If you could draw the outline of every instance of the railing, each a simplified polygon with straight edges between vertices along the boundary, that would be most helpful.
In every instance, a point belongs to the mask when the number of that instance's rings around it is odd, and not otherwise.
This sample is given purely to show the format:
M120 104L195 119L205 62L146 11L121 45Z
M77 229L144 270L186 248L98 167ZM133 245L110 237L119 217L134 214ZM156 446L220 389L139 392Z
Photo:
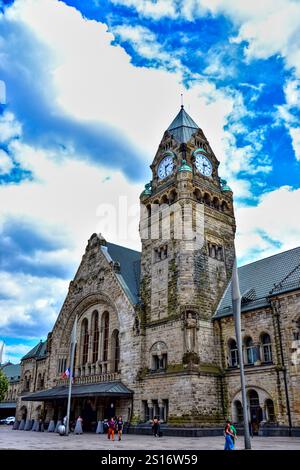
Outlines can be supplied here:
M99 374L75 377L73 383L75 385L88 384L92 384L102 382L111 382L120 380L120 373L116 372ZM57 379L56 383L60 386L67 385L69 380L68 378L64 378L62 379Z

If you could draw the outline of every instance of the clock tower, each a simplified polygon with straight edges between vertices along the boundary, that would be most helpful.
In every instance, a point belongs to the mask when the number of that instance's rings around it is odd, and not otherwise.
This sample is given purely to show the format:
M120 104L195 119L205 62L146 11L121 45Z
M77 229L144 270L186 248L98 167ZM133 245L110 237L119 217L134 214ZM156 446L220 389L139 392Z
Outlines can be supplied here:
M218 173L219 162L202 131L181 105L180 111L164 133L151 166L152 178L140 196L141 207L140 230L142 245L140 294L141 300L141 321L143 334L142 361L149 372L142 379L147 382L147 396L141 398L145 406L151 407L156 386L162 396L156 399L169 402L169 422L176 424L179 416L186 416L185 421L197 424L214 422L223 419L221 392L220 353L212 321L213 315L231 276L234 257L235 220L233 209L232 191ZM192 399L196 404L194 408L187 404ZM178 379L175 391L174 373ZM207 398L207 386L212 393ZM179 391L178 387L182 386L183 396ZM193 395L185 398L184 392ZM160 378L156 384L157 373Z

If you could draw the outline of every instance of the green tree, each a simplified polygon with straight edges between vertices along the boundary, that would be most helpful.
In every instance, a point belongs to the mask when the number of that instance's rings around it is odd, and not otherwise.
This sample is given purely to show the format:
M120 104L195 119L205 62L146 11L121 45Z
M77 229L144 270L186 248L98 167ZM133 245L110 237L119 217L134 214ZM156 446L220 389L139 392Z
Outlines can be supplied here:
M0 402L3 400L8 389L9 384L8 380L6 376L0 368Z

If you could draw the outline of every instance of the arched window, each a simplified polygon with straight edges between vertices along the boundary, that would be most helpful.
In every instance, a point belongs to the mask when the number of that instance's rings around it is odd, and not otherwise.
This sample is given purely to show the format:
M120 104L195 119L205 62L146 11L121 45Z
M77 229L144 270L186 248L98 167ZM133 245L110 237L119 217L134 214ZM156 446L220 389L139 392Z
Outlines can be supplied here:
M115 329L112 335L112 362L113 370L114 372L118 372L119 370L120 352L119 337L119 331Z
M213 207L218 210L220 209L220 202L218 198L216 197L214 197L213 202Z
M245 339L246 355L247 364L254 364L255 360L255 349L252 338L250 337L248 337Z
M211 205L211 198L209 194L207 193L205 193L204 196L204 203L209 206Z
M221 211L226 213L227 211L228 213L228 206L226 202L224 201L222 201L221 206Z
M31 379L30 375L25 375L24 384L24 391L30 391L30 379Z
M260 406L258 393L255 390L251 389L253 390L249 390L248 394L250 409L250 414L251 422L259 424L262 420L262 410Z
M202 200L203 200L201 191L197 188L196 189L194 192L194 195L197 202L202 202Z
M234 404L235 416L236 422L241 423L239 422L243 422L243 408L240 400L235 400Z
M275 422L276 421L275 416L274 404L272 400L271 399L267 399L265 402L265 408L267 421L271 422Z
M102 321L103 341L103 352L102 357L103 361L107 361L108 359L108 352L109 332L109 312L104 312L102 317Z
M92 362L96 363L98 359L99 339L99 315L97 311L93 311L92 321L92 325L93 343Z
M261 335L262 352L263 362L267 363L272 362L272 356L271 339L269 335L270 334L265 333Z
M230 353L229 361L229 365L232 367L237 367L238 363L239 365L238 355L238 351L236 342L234 339L230 339L228 344L229 348L229 355Z
M293 333L293 339L296 341L300 340L300 318L299 318L295 321L295 327Z
M82 365L84 365L87 363L88 359L88 345L89 341L88 326L88 320L85 318L82 323L81 331L82 351Z
M167 347L165 343L161 341L159 341L153 345L150 351L151 356L151 360L150 369L153 371L162 371L166 369L167 367Z
M40 390L41 388L41 384L42 378L41 373L38 374L37 385L37 389Z

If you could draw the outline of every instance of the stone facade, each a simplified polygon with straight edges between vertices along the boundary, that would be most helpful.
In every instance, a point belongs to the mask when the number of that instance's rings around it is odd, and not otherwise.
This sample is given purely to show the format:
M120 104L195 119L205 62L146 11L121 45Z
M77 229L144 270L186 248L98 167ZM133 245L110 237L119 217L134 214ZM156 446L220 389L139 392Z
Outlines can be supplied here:
M219 163L203 133L182 108L176 119L180 125L165 132L152 165L152 179L141 195L140 233L142 244L142 253L135 252L136 261L140 265L139 292L135 297L132 286L133 267L112 254L112 249L100 235L92 235L53 329L49 334L42 357L35 354L23 359L21 376L22 394L55 388L68 383L61 375L69 364L70 336L77 318L77 343L74 379L76 385L109 382L120 382L133 392L132 398L113 397L74 398L72 404L73 416L89 411L89 419L96 421L107 416L109 406L133 424L145 423L157 414L171 426L218 426L230 415L237 423L240 418L239 366L231 363L235 353L229 345L235 336L232 316L215 317L215 313L231 278L234 258L235 223L232 192L218 174ZM254 423L275 422L280 425L288 425L291 418L293 426L300 426L299 366L291 361L291 350L298 352L291 338L300 314L300 294L296 289L291 293L273 297L264 309L250 309L242 315L243 338L252 338L253 345L250 349L245 346L245 359L260 348L261 353L251 365L245 367L250 406L249 417ZM63 419L66 403L59 400L27 401L19 397L17 419L24 418L24 409L30 418L37 419L41 416L47 421ZM211 166L210 174L196 164L198 155L204 156ZM172 169L162 177L158 177L163 160L170 162ZM262 343L262 333L269 334L271 344ZM269 353L270 361L257 359ZM187 140L183 137L193 129ZM177 133L181 125L182 133Z

